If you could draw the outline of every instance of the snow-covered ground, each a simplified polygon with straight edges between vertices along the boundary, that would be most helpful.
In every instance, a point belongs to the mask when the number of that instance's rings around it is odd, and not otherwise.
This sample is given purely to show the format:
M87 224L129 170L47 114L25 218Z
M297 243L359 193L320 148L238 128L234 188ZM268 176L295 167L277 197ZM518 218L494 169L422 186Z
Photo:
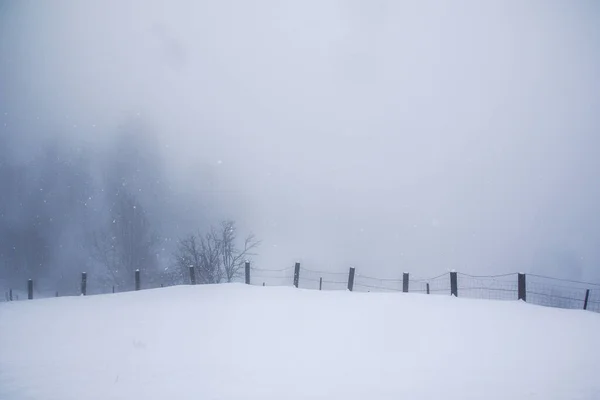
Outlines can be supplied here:
M518 302L492 301L397 293L389 294L313 291L290 288L232 285L179 287L106 295L0 303L0 400L139 399L462 399L600 399L600 315L591 312L546 308Z

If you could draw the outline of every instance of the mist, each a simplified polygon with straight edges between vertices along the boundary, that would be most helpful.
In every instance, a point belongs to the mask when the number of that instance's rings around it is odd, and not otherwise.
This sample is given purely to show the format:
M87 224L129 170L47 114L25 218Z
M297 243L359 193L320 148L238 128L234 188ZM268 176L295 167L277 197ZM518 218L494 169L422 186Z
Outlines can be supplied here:
M27 227L32 215L18 215L22 198L31 200L46 164L49 148L85 175L64 186L65 173L58 173L55 191L63 199L56 212L67 215L55 242L50 242L47 276L59 276L62 266L78 271L90 260L84 248L64 245L105 220L106 196L89 190L127 186L137 196L161 242L153 261L161 268L170 266L169 258L178 237L228 218L236 221L241 233L254 232L262 241L255 264L269 267L290 266L295 260L322 270L343 271L352 265L365 274L395 278L405 270L423 277L452 269L472 273L537 272L564 278L600 280L600 162L596 152L600 147L600 6L594 1L464 2L331 1L281 2L104 1L100 2L0 0L0 168L25 168L22 194L2 199L3 225ZM2 179L6 194L18 186L15 180ZM75 198L82 207L63 206ZM79 216L90 206L92 216Z

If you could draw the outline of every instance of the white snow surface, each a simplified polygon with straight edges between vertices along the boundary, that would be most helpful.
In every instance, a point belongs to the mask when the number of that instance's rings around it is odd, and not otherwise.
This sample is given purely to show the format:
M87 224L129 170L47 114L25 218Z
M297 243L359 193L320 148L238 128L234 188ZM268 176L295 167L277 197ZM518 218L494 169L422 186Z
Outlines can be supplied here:
M590 312L539 307L520 302L473 300L434 295L333 292L235 284L208 286L185 286L99 296L57 298L0 304L0 400L167 399L469 399L600 399L600 315Z

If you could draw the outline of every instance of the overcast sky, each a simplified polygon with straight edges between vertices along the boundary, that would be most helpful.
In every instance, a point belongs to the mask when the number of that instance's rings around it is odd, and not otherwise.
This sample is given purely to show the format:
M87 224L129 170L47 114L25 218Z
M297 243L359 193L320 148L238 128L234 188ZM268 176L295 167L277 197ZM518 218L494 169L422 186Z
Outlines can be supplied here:
M0 127L13 138L12 158L26 159L36 152L39 140L49 138L94 147L108 143L124 122L135 118L150 126L178 194L212 198L211 218L235 218L243 231L253 230L263 241L259 264L272 268L291 265L297 259L316 269L344 270L350 265L376 276L396 276L405 270L423 276L454 269L478 274L530 271L580 279L600 279L600 4L596 1L257 1L55 1L0 0Z

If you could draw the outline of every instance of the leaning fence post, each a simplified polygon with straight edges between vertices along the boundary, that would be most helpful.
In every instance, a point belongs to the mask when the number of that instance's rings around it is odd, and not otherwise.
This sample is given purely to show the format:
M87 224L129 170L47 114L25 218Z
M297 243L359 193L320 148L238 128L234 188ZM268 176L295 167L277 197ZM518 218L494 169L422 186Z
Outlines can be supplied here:
M583 309L586 310L587 310L589 297L590 291L591 290L587 289L586 292L585 296Z
M245 263L245 283L248 285L250 285L250 263L251 262L247 261Z
M457 272L450 272L451 293L452 296L458 297L457 294Z
M404 293L408 293L409 289L409 273L405 273L407 272L403 273L403 291Z
M190 265L189 267L190 281L191 285L196 285L196 280L195 269L193 265Z
M86 295L87 283L87 274L86 272L82 272L81 279L81 295L85 296Z
M426 283L426 293L429 294L430 294L430 284L428 283Z
M521 300L526 301L526 275L523 273L518 273L518 300Z
M297 262L296 264L295 262L294 277L294 285L297 289L299 285L300 264L300 263Z
M349 271L348 284L348 289L349 291L353 291L354 280L355 274L355 269L354 267L350 267Z
M324 278L320 277L319 282L319 290L322 290L322 285L323 279Z
M34 280L30 279L28 281L28 298L29 300L33 299L33 281Z
M140 270L138 269L136 269L135 274L135 290L138 291L140 290Z

